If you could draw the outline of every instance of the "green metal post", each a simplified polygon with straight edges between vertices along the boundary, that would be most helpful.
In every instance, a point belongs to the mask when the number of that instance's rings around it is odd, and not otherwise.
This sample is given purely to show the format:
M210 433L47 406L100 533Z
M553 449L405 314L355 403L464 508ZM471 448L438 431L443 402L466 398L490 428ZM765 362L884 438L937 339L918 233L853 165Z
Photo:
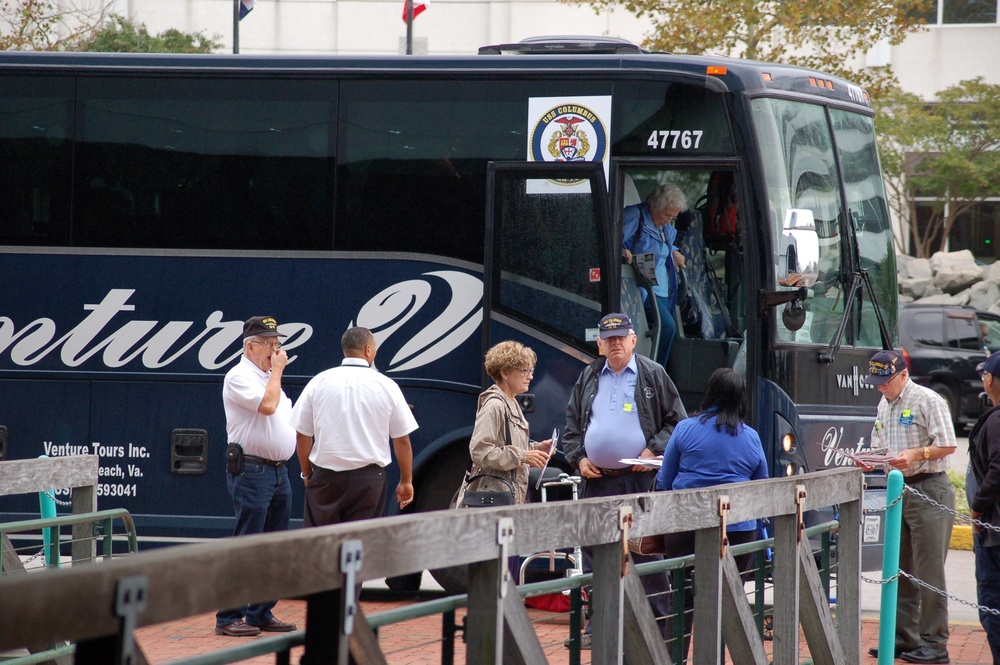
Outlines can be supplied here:
M48 527L43 529L43 539L46 565L50 567L59 567L58 532L58 527ZM56 505L54 499L54 489L49 492L42 491L38 493L40 509L40 518L45 519L56 517ZM48 455L40 455L39 459L47 459Z
M883 565L882 570L883 580L892 580L883 584L881 598L878 665L892 665L894 658L899 562L899 555L902 513L901 495L903 491L903 474L898 470L892 470L888 476L886 503L891 507L887 509L883 550Z

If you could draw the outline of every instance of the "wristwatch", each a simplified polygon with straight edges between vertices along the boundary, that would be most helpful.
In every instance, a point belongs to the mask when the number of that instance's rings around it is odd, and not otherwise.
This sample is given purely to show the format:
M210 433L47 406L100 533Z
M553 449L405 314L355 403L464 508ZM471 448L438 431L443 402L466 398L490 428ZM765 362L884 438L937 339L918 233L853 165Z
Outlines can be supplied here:
M304 480L308 480L312 477L313 473L312 472L308 475L306 475L300 472L300 478Z
M930 450L928 446L923 447L923 459L926 460L930 459Z

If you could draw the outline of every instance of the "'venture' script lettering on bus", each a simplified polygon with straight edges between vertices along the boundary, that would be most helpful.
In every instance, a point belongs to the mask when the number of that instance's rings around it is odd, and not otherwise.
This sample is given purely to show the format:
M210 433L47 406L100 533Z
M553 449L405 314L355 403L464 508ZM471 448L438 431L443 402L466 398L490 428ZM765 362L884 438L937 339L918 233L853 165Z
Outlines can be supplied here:
M102 351L101 360L106 368L119 368L139 359L144 367L154 369L166 367L197 347L198 363L207 370L217 370L232 364L242 351L232 352L233 345L241 338L243 321L224 321L222 311L214 311L205 320L204 327L184 342L194 321L176 321L132 320L121 322L123 313L135 312L135 306L127 304L135 289L111 289L99 304L85 304L82 309L90 313L73 328L61 335L56 322L48 318L39 318L19 328L9 317L0 317L0 354L8 354L12 362L21 366L31 366L46 358L58 349L61 362L68 367L78 367ZM283 348L290 349L303 344L312 336L312 326L302 323L290 323L280 326L280 331L288 336Z

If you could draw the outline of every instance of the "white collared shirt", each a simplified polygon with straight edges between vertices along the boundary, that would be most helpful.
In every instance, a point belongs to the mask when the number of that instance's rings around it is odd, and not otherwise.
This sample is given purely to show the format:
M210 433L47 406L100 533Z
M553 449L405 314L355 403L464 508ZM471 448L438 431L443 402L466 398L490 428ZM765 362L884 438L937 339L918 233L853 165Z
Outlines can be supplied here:
M308 382L292 412L292 426L301 434L314 437L314 443L309 458L313 465L335 471L347 471L374 464L384 467L391 463L390 438L402 437L417 429L417 423L397 384L371 367L362 358L345 358L341 366L325 370Z
M295 451L296 433L290 422L292 411L292 403L282 390L278 406L274 414L267 416L258 412L270 375L264 372L244 355L240 360L226 375L223 386L223 399L226 417L228 442L241 443L245 453L271 460L280 461L289 459Z

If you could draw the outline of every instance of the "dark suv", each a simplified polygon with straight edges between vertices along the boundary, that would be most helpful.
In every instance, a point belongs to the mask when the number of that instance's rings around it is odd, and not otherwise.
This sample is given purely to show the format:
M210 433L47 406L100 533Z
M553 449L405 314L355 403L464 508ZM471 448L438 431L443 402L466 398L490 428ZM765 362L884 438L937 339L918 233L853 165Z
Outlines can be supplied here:
M950 406L955 427L959 431L974 423L983 410L980 395L984 384L974 369L988 354L1000 349L1000 316L965 306L904 304L900 306L899 323L901 350L907 362L911 376L918 384L930 387L944 397Z

